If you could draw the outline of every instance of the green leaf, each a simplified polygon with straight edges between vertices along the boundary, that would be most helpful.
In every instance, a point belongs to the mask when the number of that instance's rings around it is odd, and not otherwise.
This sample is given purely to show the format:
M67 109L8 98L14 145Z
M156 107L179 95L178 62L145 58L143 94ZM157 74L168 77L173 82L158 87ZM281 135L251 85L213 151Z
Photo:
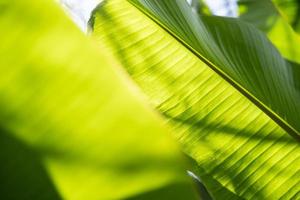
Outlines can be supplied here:
M273 1L281 12L284 17L293 28L295 31L299 33L300 31L300 2L297 0L273 0Z
M63 13L55 3L49 0L35 1L4 0L0 2L0 97L0 171L1 199L11 200L22 199L90 199L122 199L140 197L147 199L155 198L159 195L167 199L194 198L193 189L182 166L182 159L176 146L170 137L168 128L163 125L158 116L147 107L136 87L118 65L106 55L105 48L96 48Z
M299 91L295 85L294 74L287 69L288 65L264 35L251 26L231 19L215 18L199 18L195 15L184 1L159 0L143 1L134 1L134 5L123 0L112 0L95 10L91 23L93 30L92 36L98 44L104 44L112 51L128 72L146 94L151 102L169 122L174 129L174 134L187 154L197 161L199 166L197 173L208 189L211 195L217 199L284 199L297 198L300 187L299 182L300 149L297 140L290 136L287 131L291 134L298 132L299 110ZM266 106L286 117L280 118L266 113ZM293 131L281 124L287 119L289 127L298 128ZM254 96L261 101L253 101Z
M259 29L267 34L268 37L271 41L278 49L283 56L287 59L295 62L300 63L300 39L299 35L298 35L281 15L280 13L274 5L270 0L241 0L238 1L240 13L239 19L247 22L252 24Z

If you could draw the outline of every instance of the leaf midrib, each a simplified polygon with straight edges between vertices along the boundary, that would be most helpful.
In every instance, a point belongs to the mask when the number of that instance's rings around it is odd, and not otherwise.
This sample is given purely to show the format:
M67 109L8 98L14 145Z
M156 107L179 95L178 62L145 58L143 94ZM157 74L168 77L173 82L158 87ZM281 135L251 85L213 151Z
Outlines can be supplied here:
M231 85L236 89L250 101L255 105L263 112L267 115L274 121L290 135L299 142L300 142L300 133L295 129L287 122L284 120L277 114L262 102L253 95L240 84L229 76L222 70L220 69L210 61L199 53L199 52L178 36L174 32L161 22L153 16L146 10L143 7L131 0L127 0L127 1L156 23L157 24L163 29L167 32L175 39L189 50L197 57L215 72Z

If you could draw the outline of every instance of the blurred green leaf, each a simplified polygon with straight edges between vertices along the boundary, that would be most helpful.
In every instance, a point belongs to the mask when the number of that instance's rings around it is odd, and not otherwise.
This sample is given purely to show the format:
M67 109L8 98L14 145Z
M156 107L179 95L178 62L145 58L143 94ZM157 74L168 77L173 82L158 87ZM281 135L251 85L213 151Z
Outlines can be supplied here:
M63 13L55 3L49 0L38 1L30 0L5 0L0 2L0 97L0 171L1 199L9 200L14 199L73 199L122 199L140 196L146 199L152 199L159 194L168 199L194 199L193 189L182 166L182 159L176 146L170 138L169 132L157 115L147 108L140 93L118 65L106 55L106 49L95 47Z
M130 1L112 0L96 9L91 20L93 31L92 36L98 44L105 45L112 51L128 72L148 96L152 103L169 122L174 127L174 134L180 142L185 152L199 163L198 174L212 196L217 199L286 199L297 198L300 187L299 182L300 148L296 138L299 138L299 91L297 86L298 80L290 66L262 33L258 31L252 26L234 19L215 17L198 17L184 1L158 0L134 0Z
M299 33L300 31L300 1L298 0L273 0L273 1L277 6L281 12L284 17L293 28L295 31Z
M247 22L252 24L259 29L267 34L268 37L271 41L278 49L285 58L294 62L300 63L300 39L299 35L298 35L281 15L280 13L274 5L270 0L239 0L239 6L240 14L239 19Z

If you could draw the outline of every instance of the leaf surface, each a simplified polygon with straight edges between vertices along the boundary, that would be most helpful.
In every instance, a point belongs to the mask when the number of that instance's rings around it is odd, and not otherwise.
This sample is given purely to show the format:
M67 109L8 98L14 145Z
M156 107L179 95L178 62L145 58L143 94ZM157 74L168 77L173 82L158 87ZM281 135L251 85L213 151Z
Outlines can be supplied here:
M203 18L200 22L191 15L180 16L182 12L193 13L183 1L134 1L145 8L147 13L150 9L150 18L130 3L119 0L112 0L95 10L91 23L93 28L93 37L97 43L106 45L115 55L149 98L151 102L169 122L174 127L174 134L180 142L185 152L199 163L198 174L215 199L281 199L297 198L299 187L299 175L300 154L299 143L241 91L213 67L220 66L213 64L210 60L220 64L224 58L223 71L232 69L232 74L241 74L240 80L248 82L249 88L258 89L265 98L264 91L275 82L278 88L281 83L271 81L274 77L278 77L272 70L276 66L288 76L292 75L286 68L285 62L280 55L266 38L254 28L244 24L238 24L217 18ZM270 92L273 100L279 96L282 101L291 101L281 97L282 93L275 89ZM195 23L186 28L187 22ZM199 49L195 49L193 45L198 45ZM282 111L289 110L285 106ZM255 45L259 41L261 46ZM296 90L294 85L291 90ZM284 66L278 65L277 61Z

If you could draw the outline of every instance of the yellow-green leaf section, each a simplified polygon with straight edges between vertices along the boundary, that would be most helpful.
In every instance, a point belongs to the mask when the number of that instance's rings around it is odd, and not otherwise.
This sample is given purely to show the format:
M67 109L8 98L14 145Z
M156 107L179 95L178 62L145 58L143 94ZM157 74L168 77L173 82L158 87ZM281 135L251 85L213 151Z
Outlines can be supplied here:
M1 199L11 200L22 199L34 199L53 200L60 199L85 200L141 198L146 199L173 199L194 198L193 188L188 181L176 146L170 138L168 130L151 110L145 106L140 94L119 66L113 60L106 56L105 48L98 48L90 42L53 1L47 0L40 1L32 0L1 0L0 5L0 140L0 193Z
M169 122L173 127L175 136L181 144L185 152L199 163L198 174L215 199L287 199L296 198L300 189L299 177L300 153L299 143L287 133L267 115L213 70L186 47L129 2L121 0L111 0L100 6L95 11L91 22L93 30L92 36L98 44L105 45L110 49L149 98L151 102Z
M278 8L283 16L296 32L299 34L300 30L300 2L297 0L273 0L273 1Z

